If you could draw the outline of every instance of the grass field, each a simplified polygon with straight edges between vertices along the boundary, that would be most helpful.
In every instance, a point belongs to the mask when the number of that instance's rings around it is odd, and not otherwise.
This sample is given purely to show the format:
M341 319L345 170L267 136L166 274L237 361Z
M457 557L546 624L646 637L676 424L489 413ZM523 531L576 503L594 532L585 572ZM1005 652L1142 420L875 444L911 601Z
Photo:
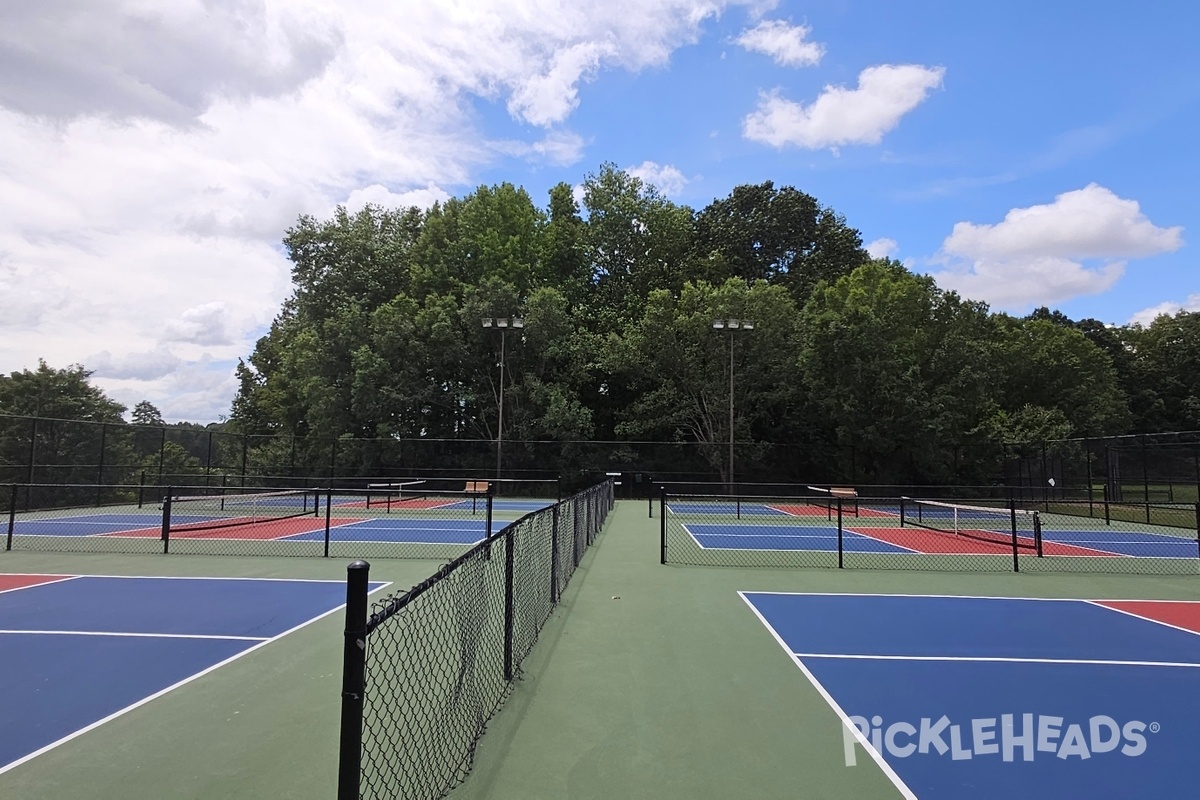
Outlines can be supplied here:
M620 501L523 668L523 677L481 741L473 773L450 797L507 800L530 798L893 798L901 795L870 759L845 767L839 718L747 609L738 592L838 592L1103 598L1198 599L1198 578L1044 574L961 574L914 572L710 568L658 565L658 520L647 519L645 502ZM343 618L335 613L166 694L0 775L0 796L8 798L328 798L335 796ZM0 554L0 573L28 573L343 578L344 560L11 552ZM436 561L377 560L371 578L410 587L437 569Z

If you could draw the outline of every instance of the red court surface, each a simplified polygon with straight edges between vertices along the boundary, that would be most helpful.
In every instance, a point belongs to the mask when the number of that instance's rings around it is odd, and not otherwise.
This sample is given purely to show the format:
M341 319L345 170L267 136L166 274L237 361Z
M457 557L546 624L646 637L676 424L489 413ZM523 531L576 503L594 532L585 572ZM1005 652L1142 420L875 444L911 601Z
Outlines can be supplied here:
M223 527L172 528L169 533L171 539L189 539L206 538L252 540L271 540L324 529L324 518L306 517L294 517L275 520L226 520L228 524ZM160 527L117 532L112 534L106 534L106 537L129 537L142 538L161 537L162 532ZM361 519L338 518L337 525L344 525L365 521Z
M863 527L846 529L851 532L925 554L972 554L1011 555L1011 544L999 542L992 543L955 535L907 527L902 528ZM1043 541L1043 555L1072 556L1110 556L1110 553L1075 546ZM1033 548L1023 548L1021 552L1033 554Z
M67 579L72 576L60 575L28 574L0 574L0 592L39 585Z
M1159 601L1119 600L1117 601L1096 601L1096 604L1110 609L1123 612L1200 634L1200 602L1178 601Z

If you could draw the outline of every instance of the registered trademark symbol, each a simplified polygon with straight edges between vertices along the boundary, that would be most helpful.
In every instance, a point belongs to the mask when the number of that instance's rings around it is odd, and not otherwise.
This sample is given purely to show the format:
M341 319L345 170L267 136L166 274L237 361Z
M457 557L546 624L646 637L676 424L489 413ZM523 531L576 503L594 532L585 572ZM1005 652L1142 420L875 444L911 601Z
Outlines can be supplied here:
M1150 733L1156 733L1160 731L1161 727L1158 722L1152 722L1148 725Z

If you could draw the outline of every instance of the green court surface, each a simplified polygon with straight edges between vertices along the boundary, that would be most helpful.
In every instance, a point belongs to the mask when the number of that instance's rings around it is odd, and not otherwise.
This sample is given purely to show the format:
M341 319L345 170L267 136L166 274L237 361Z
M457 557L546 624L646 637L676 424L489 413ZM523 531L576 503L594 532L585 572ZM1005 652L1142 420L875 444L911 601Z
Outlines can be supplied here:
M450 798L525 800L529 798L898 798L891 782L867 758L845 767L840 723L834 713L738 596L737 591L902 593L1048 597L1197 599L1200 578L1148 576L710 568L658 564L659 520L647 518L645 502L619 501L523 667L523 676L481 740L472 773ZM341 679L342 616L334 613L0 775L0 798L330 798L335 795ZM0 552L0 573L345 578L345 560ZM371 577L407 589L436 570L437 562L380 559L372 563Z

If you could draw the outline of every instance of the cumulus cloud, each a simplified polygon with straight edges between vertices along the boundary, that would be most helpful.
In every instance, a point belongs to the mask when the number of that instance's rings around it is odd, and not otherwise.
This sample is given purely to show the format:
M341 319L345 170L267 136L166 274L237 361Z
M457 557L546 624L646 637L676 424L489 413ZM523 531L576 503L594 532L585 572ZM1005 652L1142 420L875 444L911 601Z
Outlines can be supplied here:
M187 309L178 318L167 321L165 328L165 337L168 341L185 342L201 345L227 345L233 342L230 327L231 322L226 304L221 301L214 301Z
M762 53L770 57L780 66L812 66L819 63L825 52L824 44L806 41L811 31L810 27L802 25L793 26L782 20L763 20L756 27L745 30L734 41L746 50Z
M689 181L679 169L671 165L660 165L655 162L647 160L636 166L627 168L625 171L629 174L656 188L665 195L679 195Z
M88 356L84 364L98 379L107 379L149 381L167 376L182 364L182 360L165 348L160 348L153 351L132 353L116 356L106 350Z
M20 369L36 363L100 365L113 381L140 381L128 390L153 399L167 417L178 413L169 392L185 392L179 375L228 394L193 420L209 421L228 411L233 359L244 355L290 291L290 267L278 241L300 214L327 215L337 204L425 205L475 183L479 170L513 154L539 163L564 165L580 159L585 141L559 125L582 101L581 86L607 69L637 70L666 64L673 50L697 40L706 21L744 0L647 0L633 13L623 4L581 4L558 0L404 4L373 0L338 7L316 0L146 3L141 0L49 0L35 4L8 4L0 42L0 226L0 371ZM479 129L478 103L506 106L516 120L545 129L505 150ZM190 410L200 408L209 389L186 389ZM155 367L136 368L125 354L140 354ZM182 360L168 374L144 378L171 365L170 355Z
M1002 222L991 224L958 223L943 243L939 260L947 269L932 273L939 285L1007 309L1024 309L1036 305L1052 305L1076 297L1103 292L1113 287L1126 271L1127 260L1175 251L1183 244L1181 227L1156 227L1141 211L1138 202L1121 198L1102 186L1091 184L1082 189L1059 194L1053 203L1008 211Z
M424 209L430 208L436 203L443 203L451 197L446 191L433 184L420 189L414 189L397 193L379 184L373 184L369 186L354 189L342 205L351 213L355 213L370 205L394 209L416 207Z
M872 258L877 259L894 256L892 255L898 251L898 245L895 240L888 238L881 238L868 243L864 248Z
M860 74L857 89L828 85L817 99L808 106L785 99L778 90L761 94L757 109L743 119L743 136L749 140L763 142L777 148L792 145L808 149L834 148L851 144L878 144L886 133L894 129L903 117L923 102L932 90L941 86L945 70L917 65L881 65L864 69Z
M1195 312L1200 311L1200 293L1194 293L1189 295L1187 299L1181 302L1173 301L1167 301L1139 311L1132 315L1127 324L1136 324L1147 326L1160 316L1173 316L1180 312Z

